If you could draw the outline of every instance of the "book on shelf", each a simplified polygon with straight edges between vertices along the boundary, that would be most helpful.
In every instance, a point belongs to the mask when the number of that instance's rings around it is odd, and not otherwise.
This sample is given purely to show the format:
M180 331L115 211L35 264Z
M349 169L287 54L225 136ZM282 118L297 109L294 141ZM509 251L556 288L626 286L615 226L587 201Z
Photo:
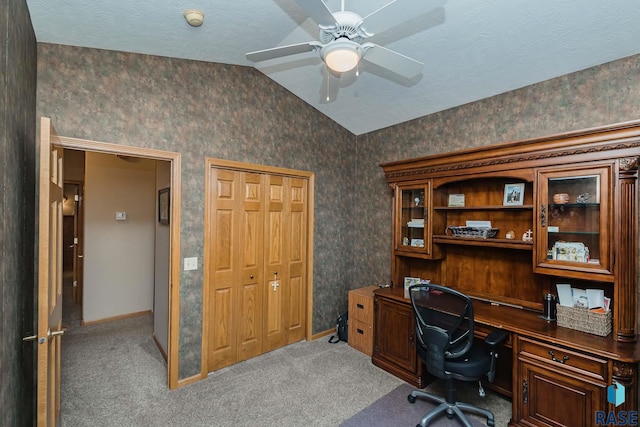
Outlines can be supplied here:
M408 227L417 228L424 228L424 219L422 218L412 218L407 224Z

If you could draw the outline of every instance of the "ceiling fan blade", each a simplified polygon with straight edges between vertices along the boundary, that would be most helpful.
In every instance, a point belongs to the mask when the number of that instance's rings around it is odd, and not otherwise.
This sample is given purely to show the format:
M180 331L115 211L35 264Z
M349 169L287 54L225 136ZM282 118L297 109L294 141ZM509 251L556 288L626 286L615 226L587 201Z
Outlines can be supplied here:
M410 79L418 75L422 71L424 64L401 54L383 47L371 43L367 43L362 46L367 48L363 58L367 61L389 70L408 79Z
M421 15L425 14L445 4L447 0L395 0L379 9L364 17L358 27L362 31L369 37L387 30Z
M256 62L302 53L319 50L323 45L314 41L278 47L252 52L246 53L246 58L251 61Z
M338 26L335 17L331 11L322 0L296 0L299 6L303 8L308 15L322 28L334 28Z

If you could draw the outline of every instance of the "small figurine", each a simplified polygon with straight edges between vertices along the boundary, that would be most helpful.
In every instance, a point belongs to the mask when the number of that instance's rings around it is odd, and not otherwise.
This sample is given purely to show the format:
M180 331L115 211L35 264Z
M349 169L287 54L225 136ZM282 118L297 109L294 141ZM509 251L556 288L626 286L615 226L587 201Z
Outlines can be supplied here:
M588 193L583 193L577 196L576 203L587 203L590 197L590 193L586 192Z
M420 199L421 198L417 197L414 199L415 205L416 207L420 205Z
M506 234L506 239L511 239L509 240L515 239L515 232L513 230L509 230Z
M533 233L531 229L529 229L523 234L522 239L522 240L526 242L530 242L533 241Z

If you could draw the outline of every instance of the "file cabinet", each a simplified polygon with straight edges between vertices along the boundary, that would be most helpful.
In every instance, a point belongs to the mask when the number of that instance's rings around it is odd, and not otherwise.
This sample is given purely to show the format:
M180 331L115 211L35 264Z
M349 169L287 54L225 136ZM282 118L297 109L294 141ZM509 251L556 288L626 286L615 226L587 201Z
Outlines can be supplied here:
M372 355L373 349L373 292L379 286L370 286L352 290L349 293L349 321L348 342L350 346L370 356Z

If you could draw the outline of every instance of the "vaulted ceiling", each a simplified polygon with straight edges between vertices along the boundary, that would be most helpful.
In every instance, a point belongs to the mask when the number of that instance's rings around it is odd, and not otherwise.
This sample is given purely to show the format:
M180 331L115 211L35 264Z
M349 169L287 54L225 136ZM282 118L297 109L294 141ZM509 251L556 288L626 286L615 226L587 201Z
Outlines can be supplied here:
M267 76L354 134L358 135L607 62L640 53L640 0L397 0L405 2L430 1L437 7L366 40L424 63L421 74L409 80L364 59L355 71L345 73L338 79L329 77L318 52L308 52L256 63L246 60L245 53L269 48L318 40L318 27L296 0L27 0L37 40L43 42L255 67ZM343 8L364 17L388 4L391 0L325 0L327 7L335 13ZM203 26L189 26L183 15L187 9L200 9L204 14ZM322 0L298 0L301 4L318 2Z

